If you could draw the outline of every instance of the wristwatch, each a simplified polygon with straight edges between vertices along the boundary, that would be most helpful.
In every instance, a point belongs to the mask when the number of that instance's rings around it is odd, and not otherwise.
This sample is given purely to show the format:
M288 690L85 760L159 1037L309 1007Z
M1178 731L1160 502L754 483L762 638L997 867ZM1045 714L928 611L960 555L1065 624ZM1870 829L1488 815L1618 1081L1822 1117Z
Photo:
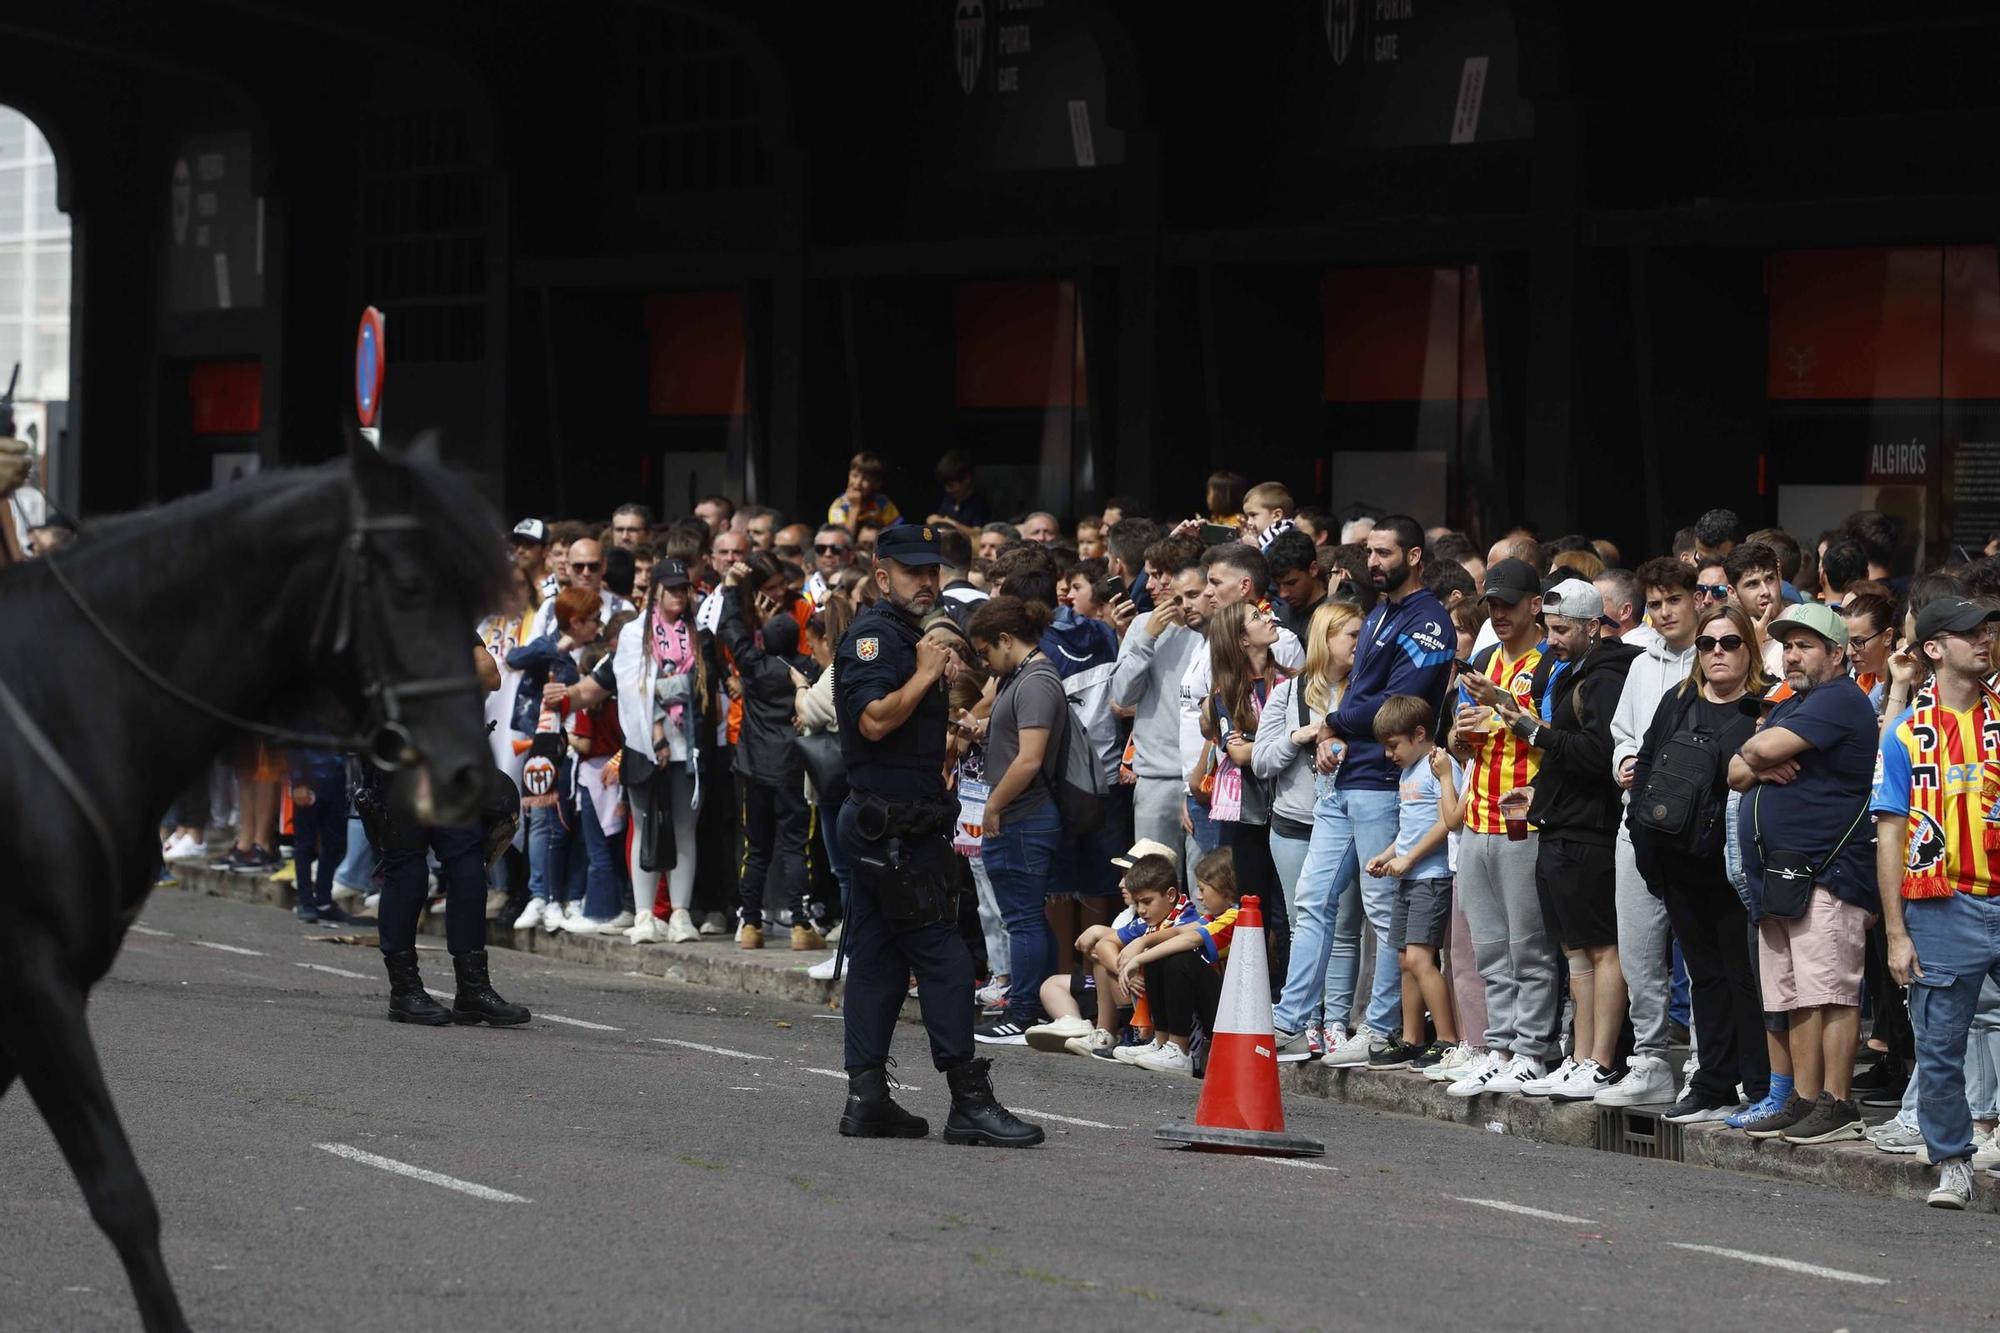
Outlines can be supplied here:
M1539 724L1537 720L1524 714L1513 721L1511 728L1516 736L1531 747L1538 748L1536 741L1539 731Z

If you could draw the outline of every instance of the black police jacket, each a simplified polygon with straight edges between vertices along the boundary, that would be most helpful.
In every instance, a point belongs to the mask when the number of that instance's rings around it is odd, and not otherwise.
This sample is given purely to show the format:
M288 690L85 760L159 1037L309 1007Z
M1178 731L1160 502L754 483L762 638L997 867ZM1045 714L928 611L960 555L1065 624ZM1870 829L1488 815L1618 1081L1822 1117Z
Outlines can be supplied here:
M941 792L949 702L942 677L902 726L873 742L863 737L859 725L862 712L871 703L896 692L916 673L920 629L915 619L886 602L877 602L858 615L835 653L834 695L839 730L851 788L890 798L936 796Z

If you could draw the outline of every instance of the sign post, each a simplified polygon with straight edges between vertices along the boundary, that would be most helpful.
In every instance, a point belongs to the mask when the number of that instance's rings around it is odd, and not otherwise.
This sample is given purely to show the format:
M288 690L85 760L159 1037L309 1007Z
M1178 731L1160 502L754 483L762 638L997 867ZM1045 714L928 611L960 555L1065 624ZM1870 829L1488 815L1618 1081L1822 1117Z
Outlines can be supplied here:
M354 372L355 404L362 436L374 445L380 447L379 415L386 368L386 341L385 316L372 305L365 308L360 319L355 349Z

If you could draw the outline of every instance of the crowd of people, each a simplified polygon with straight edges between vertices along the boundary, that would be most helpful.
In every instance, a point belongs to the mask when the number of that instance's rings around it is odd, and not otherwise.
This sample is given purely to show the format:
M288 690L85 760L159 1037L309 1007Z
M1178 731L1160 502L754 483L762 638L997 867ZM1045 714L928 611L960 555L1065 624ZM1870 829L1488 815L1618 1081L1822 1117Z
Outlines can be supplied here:
M493 869L493 899L516 929L616 936L638 947L702 941L815 952L837 941L846 868L828 828L843 796L831 666L854 616L877 597L875 538L898 523L923 525L945 559L920 651L949 664L950 787L958 799L962 934L981 967L977 1039L1199 1077L1242 897L1262 899L1280 1060L1422 1075L1454 1097L1505 1095L1638 1108L1807 1146L1863 1138L1936 1167L1935 1206L1965 1207L1977 1168L2000 1165L2000 875L2000 697L1992 686L2000 555L1911 572L1894 522L1865 511L1811 541L1711 510L1654 557L1629 560L1607 540L1512 530L1488 545L1397 515L1342 520L1296 503L1286 487L1217 472L1197 513L1155 518L1129 498L1069 523L1048 512L992 516L962 453L939 462L935 503L905 508L883 493L884 463L865 452L817 522L714 495L670 521L630 503L602 523L527 516L512 528L513 598L478 627L500 681L487 702L495 762L523 793L522 836ZM323 758L248 751L235 764L232 870L273 873L282 815L292 827L302 917L339 922L371 894L371 849L344 821L340 775ZM1088 745L1109 794L1094 828L1067 827L1053 776L1071 744ZM168 861L206 854L207 788L189 793L161 831Z

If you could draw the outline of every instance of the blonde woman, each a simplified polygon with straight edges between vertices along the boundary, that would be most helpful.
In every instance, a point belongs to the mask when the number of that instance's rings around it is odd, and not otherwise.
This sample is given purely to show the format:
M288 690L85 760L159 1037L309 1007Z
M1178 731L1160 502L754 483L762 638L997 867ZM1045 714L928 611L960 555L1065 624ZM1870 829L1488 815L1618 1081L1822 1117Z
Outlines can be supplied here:
M1306 661L1302 673L1275 686L1261 714L1251 762L1255 774L1273 785L1270 824L1270 850L1285 897L1291 933L1286 999L1294 997L1294 979L1303 979L1299 1009L1289 1030L1306 1030L1308 1051L1319 1055L1348 1036L1344 1019L1351 1008L1358 974L1362 912L1358 893L1336 893L1332 873L1305 878L1319 784L1332 782L1332 766L1320 768L1321 743L1334 740L1324 721L1344 695L1361 625L1360 608L1348 602L1326 602L1314 611L1306 636ZM1322 1025L1319 1014L1323 1005L1329 1021Z

